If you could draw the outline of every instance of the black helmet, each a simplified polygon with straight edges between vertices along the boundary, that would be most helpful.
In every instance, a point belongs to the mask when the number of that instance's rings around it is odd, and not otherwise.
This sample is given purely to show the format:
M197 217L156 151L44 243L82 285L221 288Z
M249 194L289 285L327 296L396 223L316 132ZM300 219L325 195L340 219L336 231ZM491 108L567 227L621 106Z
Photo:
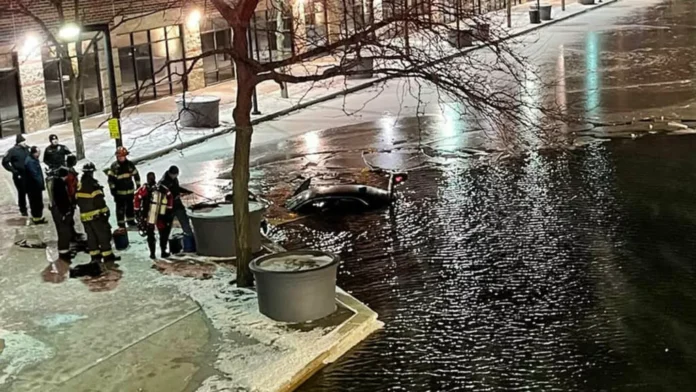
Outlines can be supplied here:
M66 159L66 163L68 167L69 168L70 168L74 167L77 163L77 159L75 155L71 154L72 155L68 155Z
M90 162L88 162L84 164L82 170L85 173L91 173L97 170L94 164Z

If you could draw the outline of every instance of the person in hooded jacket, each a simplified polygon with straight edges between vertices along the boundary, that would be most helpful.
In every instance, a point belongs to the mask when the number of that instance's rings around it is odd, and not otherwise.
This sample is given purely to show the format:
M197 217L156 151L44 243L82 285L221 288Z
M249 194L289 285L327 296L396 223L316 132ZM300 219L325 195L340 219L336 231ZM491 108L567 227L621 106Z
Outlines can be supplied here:
M43 216L43 211L44 207L43 200L43 192L46 191L44 177L40 161L39 162L40 150L38 147L34 146L30 150L30 155L26 157L24 166L26 171L26 189L29 200L29 204L31 213L31 220L33 224L43 224L47 223L46 219Z
M174 200L173 209L173 215L178 220L183 232L187 236L192 236L193 232L190 223L189 218L182 200L180 196L191 194L192 192L180 186L178 181L179 169L177 166L173 165L165 173L160 182L163 185L170 191Z
M27 203L26 182L25 163L26 159L29 155L29 149L24 138L21 134L16 136L16 143L6 154L2 160L2 166L8 171L12 173L12 178L18 194L18 206L22 216L27 216Z
M66 158L73 153L65 146L59 143L58 135L52 134L49 138L50 145L45 149L44 154L43 162L48 166L49 171L56 170L62 167L66 166Z

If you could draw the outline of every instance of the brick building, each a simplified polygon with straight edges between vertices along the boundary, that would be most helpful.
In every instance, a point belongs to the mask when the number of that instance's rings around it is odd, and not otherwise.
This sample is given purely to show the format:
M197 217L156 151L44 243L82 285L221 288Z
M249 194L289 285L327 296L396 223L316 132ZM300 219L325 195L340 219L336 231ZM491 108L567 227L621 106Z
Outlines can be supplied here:
M108 23L111 28L112 51L119 103L129 106L217 83L235 78L234 64L227 54L210 55L197 62L184 83L185 60L209 51L230 46L232 34L228 24L206 0L81 0L78 12L83 31L78 41L66 44L71 58L61 58L39 24L30 17L8 9L19 3L29 4L31 12L53 32L59 31L58 12L49 0L0 0L0 138L44 129L71 120L67 96L69 86L67 68L72 63L82 76L80 95L80 113L82 117L110 112L110 90L104 39L98 39L91 44L96 33L86 33L91 25ZM308 47L324 44L370 20L389 13L389 6L397 2L422 9L424 14L438 14L430 8L428 1L455 2L474 6L482 0L261 0L253 18L248 37L253 57L262 62L281 59ZM75 15L74 1L65 1L64 15ZM498 2L503 0L483 0Z

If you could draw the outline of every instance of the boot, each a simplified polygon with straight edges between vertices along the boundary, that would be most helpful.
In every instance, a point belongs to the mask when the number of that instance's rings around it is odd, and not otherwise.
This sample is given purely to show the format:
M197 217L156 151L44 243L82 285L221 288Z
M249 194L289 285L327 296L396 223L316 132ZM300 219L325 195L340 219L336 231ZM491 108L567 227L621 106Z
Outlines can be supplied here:
M102 257L99 255L93 255L95 256L91 256L90 264L91 263L100 263L102 261Z
M150 253L149 258L152 260L156 260L156 256L155 253Z
M32 224L37 225L41 225L46 224L49 222L43 217L39 218L32 218Z
M73 257L72 257L71 253L67 252L69 253L59 253L59 260L61 260L67 263L67 264L71 264L72 260Z
M162 250L161 253L161 258L167 258L171 256L172 255L165 250Z

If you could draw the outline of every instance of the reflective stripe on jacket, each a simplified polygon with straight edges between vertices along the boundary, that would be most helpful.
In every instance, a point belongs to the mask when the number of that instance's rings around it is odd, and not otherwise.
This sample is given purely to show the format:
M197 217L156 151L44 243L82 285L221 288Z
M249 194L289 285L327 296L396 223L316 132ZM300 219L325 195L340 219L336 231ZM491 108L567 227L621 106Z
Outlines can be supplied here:
M112 164L107 172L109 186L112 193L119 195L128 195L133 194L136 188L140 186L140 177L136 167L132 162L127 160L122 163L117 161Z
M80 210L80 216L82 221L85 222L90 221L101 215L107 215L109 212L102 189L97 180L96 180L90 175L84 174L78 186L76 196L77 200L77 204Z

